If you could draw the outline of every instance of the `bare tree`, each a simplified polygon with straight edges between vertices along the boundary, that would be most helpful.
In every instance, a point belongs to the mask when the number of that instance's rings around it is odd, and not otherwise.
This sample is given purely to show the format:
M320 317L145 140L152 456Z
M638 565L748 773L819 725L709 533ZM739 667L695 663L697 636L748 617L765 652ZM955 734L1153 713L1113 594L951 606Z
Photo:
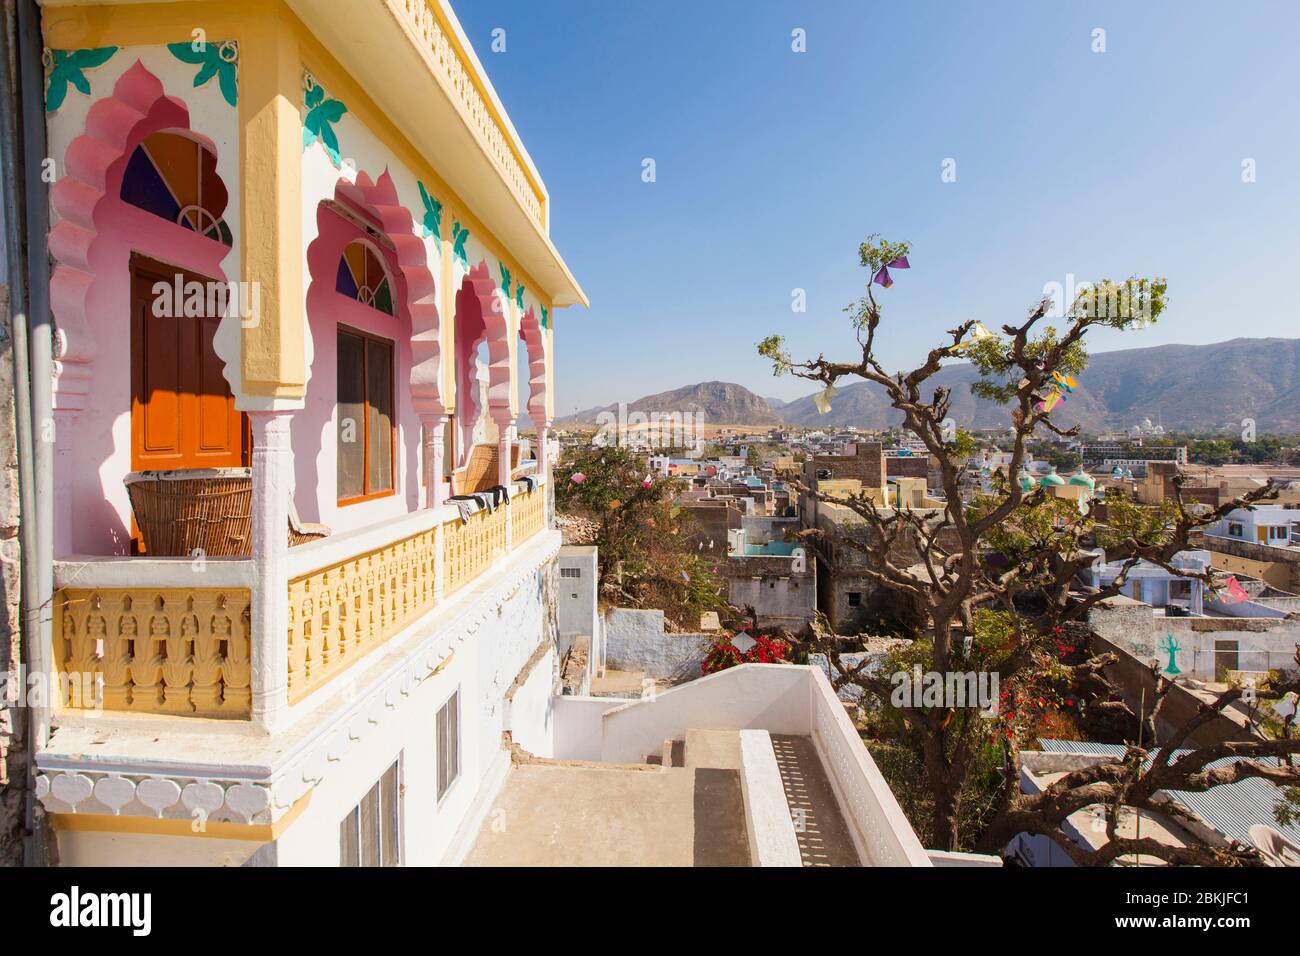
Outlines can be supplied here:
M1051 391L1064 388L1086 366L1085 335L1093 328L1129 329L1154 322L1166 307L1164 279L1104 281L1083 289L1062 311L1063 332L1047 323L1053 301L1042 299L1022 323L1003 325L999 335L970 320L949 331L950 341L929 351L924 363L908 372L887 373L874 352L883 312L869 281L866 295L846 309L853 320L859 351L852 361L791 359L778 335L759 343L759 353L773 361L775 374L790 374L826 385L828 399L841 379L859 379L878 386L937 463L943 508L915 509L884 507L869 494L833 495L797 483L798 491L819 501L843 505L861 519L861 528L829 533L834 545L858 552L863 575L913 608L918 625L909 662L944 675L961 659L961 670L997 671L1002 686L1029 688L1032 677L1062 670L1051 643L1066 623L1083 619L1097 603L1122 592L1130 571L1142 560L1188 577L1171 563L1193 531L1276 493L1271 485L1213 509L1193 507L1175 481L1173 498L1157 508L1143 508L1113 493L1105 498L1106 511L1049 496L1042 487L1029 491L1017 481L1035 434L1075 437L1078 428L1062 429L1052 421ZM961 792L976 755L990 740L991 726L974 708L908 707L899 709L910 742L920 754L934 802L932 833L938 847L953 849L958 845ZM991 490L962 501L962 475L973 444L949 419L950 392L929 382L947 360L967 358L982 376L972 390L979 396L1007 405L1011 455L1006 476L996 476ZM886 705L893 686L886 676L839 661L835 641L822 641L832 656L836 684L852 683ZM872 236L859 247L860 261L873 277L909 254L909 245ZM1109 584L1081 593L1076 579L1097 560L1097 545L1121 570ZM1013 754L1022 742L1012 727L1004 744ZM1100 661L1085 664L1095 672Z
M1225 847L1171 845L1150 837L1119 835L1121 808L1160 814L1181 823L1195 819L1183 806L1166 795L1169 791L1200 792L1249 778L1262 778L1284 788L1300 785L1300 771L1291 758L1300 751L1300 743L1289 736L1294 717L1284 723L1283 735L1276 739L1223 742L1206 746L1189 746L1188 741L1202 727L1243 696L1242 688L1232 688L1202 707L1154 752L1135 746L1128 747L1122 759L1071 771L1035 795L1019 793L1020 754L1012 754L1001 797L1000 812L981 837L978 849L996 853L1020 832L1050 837L1077 865L1107 865L1126 855L1147 855L1176 865L1256 865L1262 862L1256 850L1231 842ZM1080 845L1066 832L1066 822L1073 813L1093 805L1104 808L1106 841L1094 850ZM1152 723L1163 706L1173 682L1160 677ZM1294 689L1300 682L1294 679L1276 684L1271 691L1278 696Z

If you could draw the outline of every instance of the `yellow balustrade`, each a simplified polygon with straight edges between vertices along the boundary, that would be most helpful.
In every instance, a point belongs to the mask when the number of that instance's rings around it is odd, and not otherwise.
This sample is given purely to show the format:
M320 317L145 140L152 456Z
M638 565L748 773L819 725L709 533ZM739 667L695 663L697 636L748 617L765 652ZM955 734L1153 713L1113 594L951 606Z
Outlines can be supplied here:
M435 605L436 567L436 529L430 529L295 579L289 582L288 693L290 703L296 702L414 622Z
M535 490L512 497L509 508L510 512L512 543L515 548L542 530L545 523L545 489L539 488Z
M74 709L99 709L193 716L249 718L251 697L250 590L237 588L66 588L56 593L54 643L62 706ZM288 581L288 691L291 704L300 700L429 612L436 604L438 528L425 530ZM509 505L473 514L467 523L456 519L442 526L443 593L450 595L483 573L507 548L507 521L516 547L541 531L545 523L545 491L539 490L514 496Z
M250 592L245 589L137 588L67 589L56 592L54 622L55 664L59 671L62 706L74 709L106 709L195 716L247 718L250 714L251 678L249 627Z
M511 506L497 507L492 513L485 510L473 514L467 522L454 521L444 526L444 594L451 594L476 577L498 556L506 551L506 526Z
M482 91L465 55L459 48L459 42L453 39L430 0L401 0L400 10L404 13L408 23L424 43L432 61L446 79L484 146L497 163L507 182L531 218L545 230L546 225L542 193L527 170L501 116Z

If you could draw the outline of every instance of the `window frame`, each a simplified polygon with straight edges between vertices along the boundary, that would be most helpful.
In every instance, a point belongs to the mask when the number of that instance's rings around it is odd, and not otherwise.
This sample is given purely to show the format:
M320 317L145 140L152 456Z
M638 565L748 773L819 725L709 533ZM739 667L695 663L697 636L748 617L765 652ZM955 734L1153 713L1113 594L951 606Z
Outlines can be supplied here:
M455 788L462 775L462 763L461 754L462 748L460 688L458 686L443 702L435 714L435 776L436 804L441 805L445 799ZM445 729L442 725L442 715L454 704L454 722L449 721L454 727L454 747L455 765L445 783L442 778L443 754L446 749Z
M398 429L397 400L397 344L395 340L339 322L336 327L336 365L335 380L336 506L343 507L397 495L398 472L397 459ZM346 497L339 496L337 463L339 436L338 414L340 406L338 391L338 338L343 335L350 335L362 339L362 391L364 402L362 445L364 449L362 467L362 494ZM370 392L369 345L371 341L387 346L389 350L389 390L391 433L389 450L391 487L375 491L370 491Z
M399 867L404 865L404 770L401 752L387 767L339 823L339 867L364 867L364 851L362 809L374 794L377 802L376 841L377 868ZM393 787L393 806L387 809L391 814L394 831L394 846L396 858L390 861L384 861L383 821L386 811L383 799L383 788L385 780L391 772L394 776ZM355 815L356 819L355 843L356 863L350 862L345 858L346 846L344 828Z

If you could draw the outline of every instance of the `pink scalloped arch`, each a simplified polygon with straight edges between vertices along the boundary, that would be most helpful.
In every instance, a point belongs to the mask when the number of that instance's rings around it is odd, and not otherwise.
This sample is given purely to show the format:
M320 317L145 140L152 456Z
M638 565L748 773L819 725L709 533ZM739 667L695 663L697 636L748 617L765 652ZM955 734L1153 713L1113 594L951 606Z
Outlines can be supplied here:
M387 168L373 184L365 172L358 174L356 187L361 199L381 223L387 236L394 244L398 266L406 282L406 305L410 315L412 363L410 375L410 389L413 406L421 418L436 418L446 414L441 392L440 316L437 309L435 280L429 268L425 244L415 233L415 221L408 209L401 205L391 176Z
M462 289L468 288L477 300L481 310L488 350L489 370L488 400L490 413L499 426L511 423L510 406L511 396L509 328L499 289L489 271L485 259L470 269L462 283ZM458 358L472 361L473 351L481 340L457 345Z
M183 131L216 154L213 142L190 128L189 109L182 100L165 95L161 81L138 60L116 82L112 94L94 103L88 111L84 133L72 141L64 155L63 174L51 189L51 206L58 217L49 234L49 250L56 263L50 282L51 309L57 326L54 396L56 409L78 410L84 407L90 387L91 371L97 350L91 304L102 300L95 290L118 250L108 219L115 214L122 175L133 151L148 135L165 130ZM186 244L191 255L183 265L217 279L225 278L220 263L230 251L214 243Z
M535 428L542 428L549 424L546 413L547 374L546 367L545 332L540 326L534 307L530 306L522 317L520 329L520 338L524 341L528 358L529 381L529 397L527 403L528 414Z

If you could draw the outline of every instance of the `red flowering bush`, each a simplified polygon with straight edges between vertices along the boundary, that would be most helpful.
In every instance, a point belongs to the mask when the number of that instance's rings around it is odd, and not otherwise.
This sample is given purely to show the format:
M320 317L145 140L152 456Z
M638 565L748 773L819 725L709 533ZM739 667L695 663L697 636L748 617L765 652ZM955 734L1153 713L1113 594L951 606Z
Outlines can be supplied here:
M784 663L788 658L789 648L786 641L779 638L772 638L761 635L755 638L755 643L745 655L746 662L757 663Z
M743 663L785 663L789 660L790 648L789 643L782 639L760 635L754 638L755 642L749 650L743 653L735 646L730 637L723 637L714 642L702 665L702 674L709 675Z
M706 676L729 668L744 662L744 657L731 641L730 636L719 639L712 645L701 666L702 674Z

